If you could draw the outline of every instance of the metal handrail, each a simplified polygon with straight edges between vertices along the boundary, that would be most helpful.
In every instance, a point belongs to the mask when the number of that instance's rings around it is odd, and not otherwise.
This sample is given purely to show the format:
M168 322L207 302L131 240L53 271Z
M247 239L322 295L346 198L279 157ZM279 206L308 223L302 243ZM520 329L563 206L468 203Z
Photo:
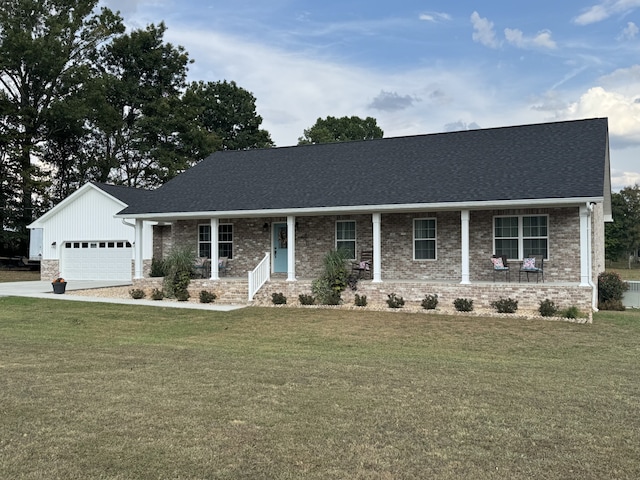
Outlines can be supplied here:
M255 295L266 282L270 280L270 255L268 251L262 261L258 264L254 270L248 272L248 300L250 303Z

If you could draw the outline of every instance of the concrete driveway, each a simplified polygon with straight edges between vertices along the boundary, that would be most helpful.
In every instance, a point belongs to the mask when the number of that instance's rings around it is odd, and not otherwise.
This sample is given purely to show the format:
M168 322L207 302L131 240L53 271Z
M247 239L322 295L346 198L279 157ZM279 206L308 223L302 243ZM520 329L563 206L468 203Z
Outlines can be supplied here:
M135 305L144 305L157 307L184 308L217 311L229 311L244 307L241 305L218 305L214 303L206 304L187 302L170 301L138 300L130 298L125 299L94 296L86 296L59 294L54 294L50 281L25 281L23 282L14 282L0 283L0 297L13 296L50 299L55 300L63 300L92 302L113 303ZM86 281L75 280L67 282L66 291L91 289L124 286L129 286L132 282Z

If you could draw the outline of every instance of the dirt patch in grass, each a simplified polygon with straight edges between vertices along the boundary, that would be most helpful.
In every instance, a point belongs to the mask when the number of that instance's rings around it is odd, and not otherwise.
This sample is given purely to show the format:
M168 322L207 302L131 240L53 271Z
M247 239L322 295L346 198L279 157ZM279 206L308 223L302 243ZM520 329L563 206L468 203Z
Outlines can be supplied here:
M0 283L7 282L32 281L40 281L40 272L37 271L23 270L15 268L9 268L7 269L0 269Z

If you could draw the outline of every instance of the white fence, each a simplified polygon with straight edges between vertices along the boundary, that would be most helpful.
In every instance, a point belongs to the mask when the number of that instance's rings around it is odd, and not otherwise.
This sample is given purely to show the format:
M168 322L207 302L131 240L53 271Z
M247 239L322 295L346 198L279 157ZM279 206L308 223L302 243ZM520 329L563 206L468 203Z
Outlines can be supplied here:
M248 300L250 303L257 292L270 278L270 254L267 252L262 260L253 271L248 272Z
M629 290L625 292L622 301L624 306L628 308L640 308L640 281L626 281L629 285Z

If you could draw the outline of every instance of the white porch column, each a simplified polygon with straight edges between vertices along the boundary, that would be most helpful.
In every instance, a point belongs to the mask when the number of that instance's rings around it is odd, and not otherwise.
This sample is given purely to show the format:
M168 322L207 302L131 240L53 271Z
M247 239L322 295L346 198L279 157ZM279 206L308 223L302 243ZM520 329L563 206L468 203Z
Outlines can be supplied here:
M218 267L219 259L219 218L210 218L211 245L210 272L210 280L219 280L219 271Z
M580 286L590 286L590 267L589 269L591 252L590 243L590 211L587 205L579 207L580 223Z
M135 219L135 234L134 263L134 278L139 279L143 278L143 242L144 244L143 226L144 222L140 219Z
M372 282L377 283L382 283L381 274L381 213L372 213L373 235L373 278Z
M460 284L470 284L470 262L469 260L470 254L469 223L470 219L470 214L469 210L461 210L461 266L462 272Z
M288 256L287 260L288 264L287 281L296 281L295 270L295 238L296 234L295 229L295 216L287 216L287 250Z

